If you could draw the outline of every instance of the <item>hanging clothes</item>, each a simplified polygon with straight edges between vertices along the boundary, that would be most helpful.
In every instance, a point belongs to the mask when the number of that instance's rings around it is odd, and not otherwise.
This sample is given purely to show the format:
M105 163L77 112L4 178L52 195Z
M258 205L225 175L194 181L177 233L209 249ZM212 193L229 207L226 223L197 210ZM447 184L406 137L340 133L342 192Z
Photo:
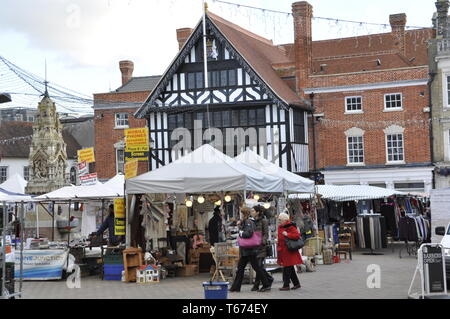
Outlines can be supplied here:
M358 201L357 207L357 211L358 215L364 214L368 214L372 212L373 212L373 208L372 201L370 200L361 200L363 201Z
M344 221L347 222L354 221L357 215L357 210L355 201L349 201L343 203L343 213Z
M386 235L386 229L384 219L384 217L379 215L358 215L357 218L357 230L360 248L369 248L373 250L381 249L382 248L386 248L387 244Z
M394 237L394 238L398 237L398 224L396 219L395 210L395 204L393 203L381 203L381 215L384 217L386 226L386 230L389 235Z

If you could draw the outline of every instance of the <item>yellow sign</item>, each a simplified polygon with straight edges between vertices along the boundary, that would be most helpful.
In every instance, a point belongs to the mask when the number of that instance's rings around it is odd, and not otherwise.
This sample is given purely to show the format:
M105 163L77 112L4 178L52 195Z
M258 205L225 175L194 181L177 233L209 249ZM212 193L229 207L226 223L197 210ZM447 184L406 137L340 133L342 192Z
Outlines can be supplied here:
M136 128L134 129L126 129L125 132L125 139L126 147L137 146L147 146L147 148L149 144L148 133L148 128Z
M125 221L125 203L124 198L118 198L114 199L114 211L115 215L114 222L114 228L115 228L114 232L116 236L121 236L125 235L125 228L126 230Z
M77 151L78 157L78 162L80 163L84 161L85 161L88 163L90 163L95 162L94 149L95 148L85 148L87 149L82 149Z
M137 158L129 160L125 164L125 179L133 178L133 177L137 176L138 168L138 160Z
M117 198L115 199L114 200L114 208L115 218L125 218L125 205L124 198Z

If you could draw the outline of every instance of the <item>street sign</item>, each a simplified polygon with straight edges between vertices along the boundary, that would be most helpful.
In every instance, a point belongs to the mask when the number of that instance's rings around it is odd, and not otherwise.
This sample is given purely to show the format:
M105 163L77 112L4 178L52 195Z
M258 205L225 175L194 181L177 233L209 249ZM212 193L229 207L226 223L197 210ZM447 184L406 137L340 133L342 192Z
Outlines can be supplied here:
M124 150L125 161L128 161L132 159L137 159L140 161L147 161L149 154L149 147L148 128L137 128L133 129L126 129L125 132L125 152Z
M138 168L138 159L131 159L125 163L125 179L129 179L134 177L137 176Z
M79 176L85 175L89 174L89 167L86 161L84 161L77 164L78 168Z
M423 244L418 251L418 264L407 295L412 296L411 292L417 273L420 273L421 283L421 298L429 297L447 295L447 289L446 274L444 250L442 244Z
M89 174L80 176L80 182L82 186L93 185L97 183L97 173L93 173Z
M88 163L90 163L95 162L94 149L95 148L85 148L87 149L82 149L77 151L78 157L78 162L80 163L84 161L85 161Z
M115 234L116 236L120 236L125 235L125 207L125 203L124 198L118 198L114 199L114 213L115 219L114 217Z

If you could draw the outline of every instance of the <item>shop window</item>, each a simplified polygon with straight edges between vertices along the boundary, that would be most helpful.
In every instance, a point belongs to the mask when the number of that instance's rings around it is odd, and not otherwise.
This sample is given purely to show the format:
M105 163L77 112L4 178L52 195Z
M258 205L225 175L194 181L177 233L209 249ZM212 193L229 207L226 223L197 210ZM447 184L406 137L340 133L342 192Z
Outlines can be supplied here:
M0 183L2 183L6 181L8 177L8 167L6 166L1 166L0 169Z

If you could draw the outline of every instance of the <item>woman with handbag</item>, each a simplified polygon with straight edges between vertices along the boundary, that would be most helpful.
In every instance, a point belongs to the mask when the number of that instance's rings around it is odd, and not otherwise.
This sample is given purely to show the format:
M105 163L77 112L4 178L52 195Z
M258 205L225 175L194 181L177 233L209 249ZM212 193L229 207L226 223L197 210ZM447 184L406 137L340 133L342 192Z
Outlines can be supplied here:
M238 240L240 257L234 282L229 290L231 292L240 292L246 265L250 262L252 267L261 279L263 286L259 291L261 292L270 290L270 283L268 279L265 275L257 260L258 248L262 243L262 233L256 230L255 220L250 215L250 209L242 207L241 212L243 216L242 220L238 222L240 229Z
M279 224L278 229L278 240L277 245L278 259L277 263L283 267L283 287L278 290L282 291L295 290L301 288L299 280L296 274L294 266L303 263L302 259L298 250L301 248L301 236L295 224L290 221L289 215L285 213L281 213L278 217ZM294 286L290 289L290 282L292 282Z
M263 272L269 281L271 286L274 280L272 276L266 271L263 264L265 259L268 255L272 255L273 254L268 252L271 248L268 241L269 237L269 227L268 222L265 216L265 209L261 206L255 206L251 211L251 215L255 221L255 231L260 231L262 234L262 244L258 247L257 258L258 263ZM261 282L261 277L257 273L255 280L252 291L260 291L259 286Z

